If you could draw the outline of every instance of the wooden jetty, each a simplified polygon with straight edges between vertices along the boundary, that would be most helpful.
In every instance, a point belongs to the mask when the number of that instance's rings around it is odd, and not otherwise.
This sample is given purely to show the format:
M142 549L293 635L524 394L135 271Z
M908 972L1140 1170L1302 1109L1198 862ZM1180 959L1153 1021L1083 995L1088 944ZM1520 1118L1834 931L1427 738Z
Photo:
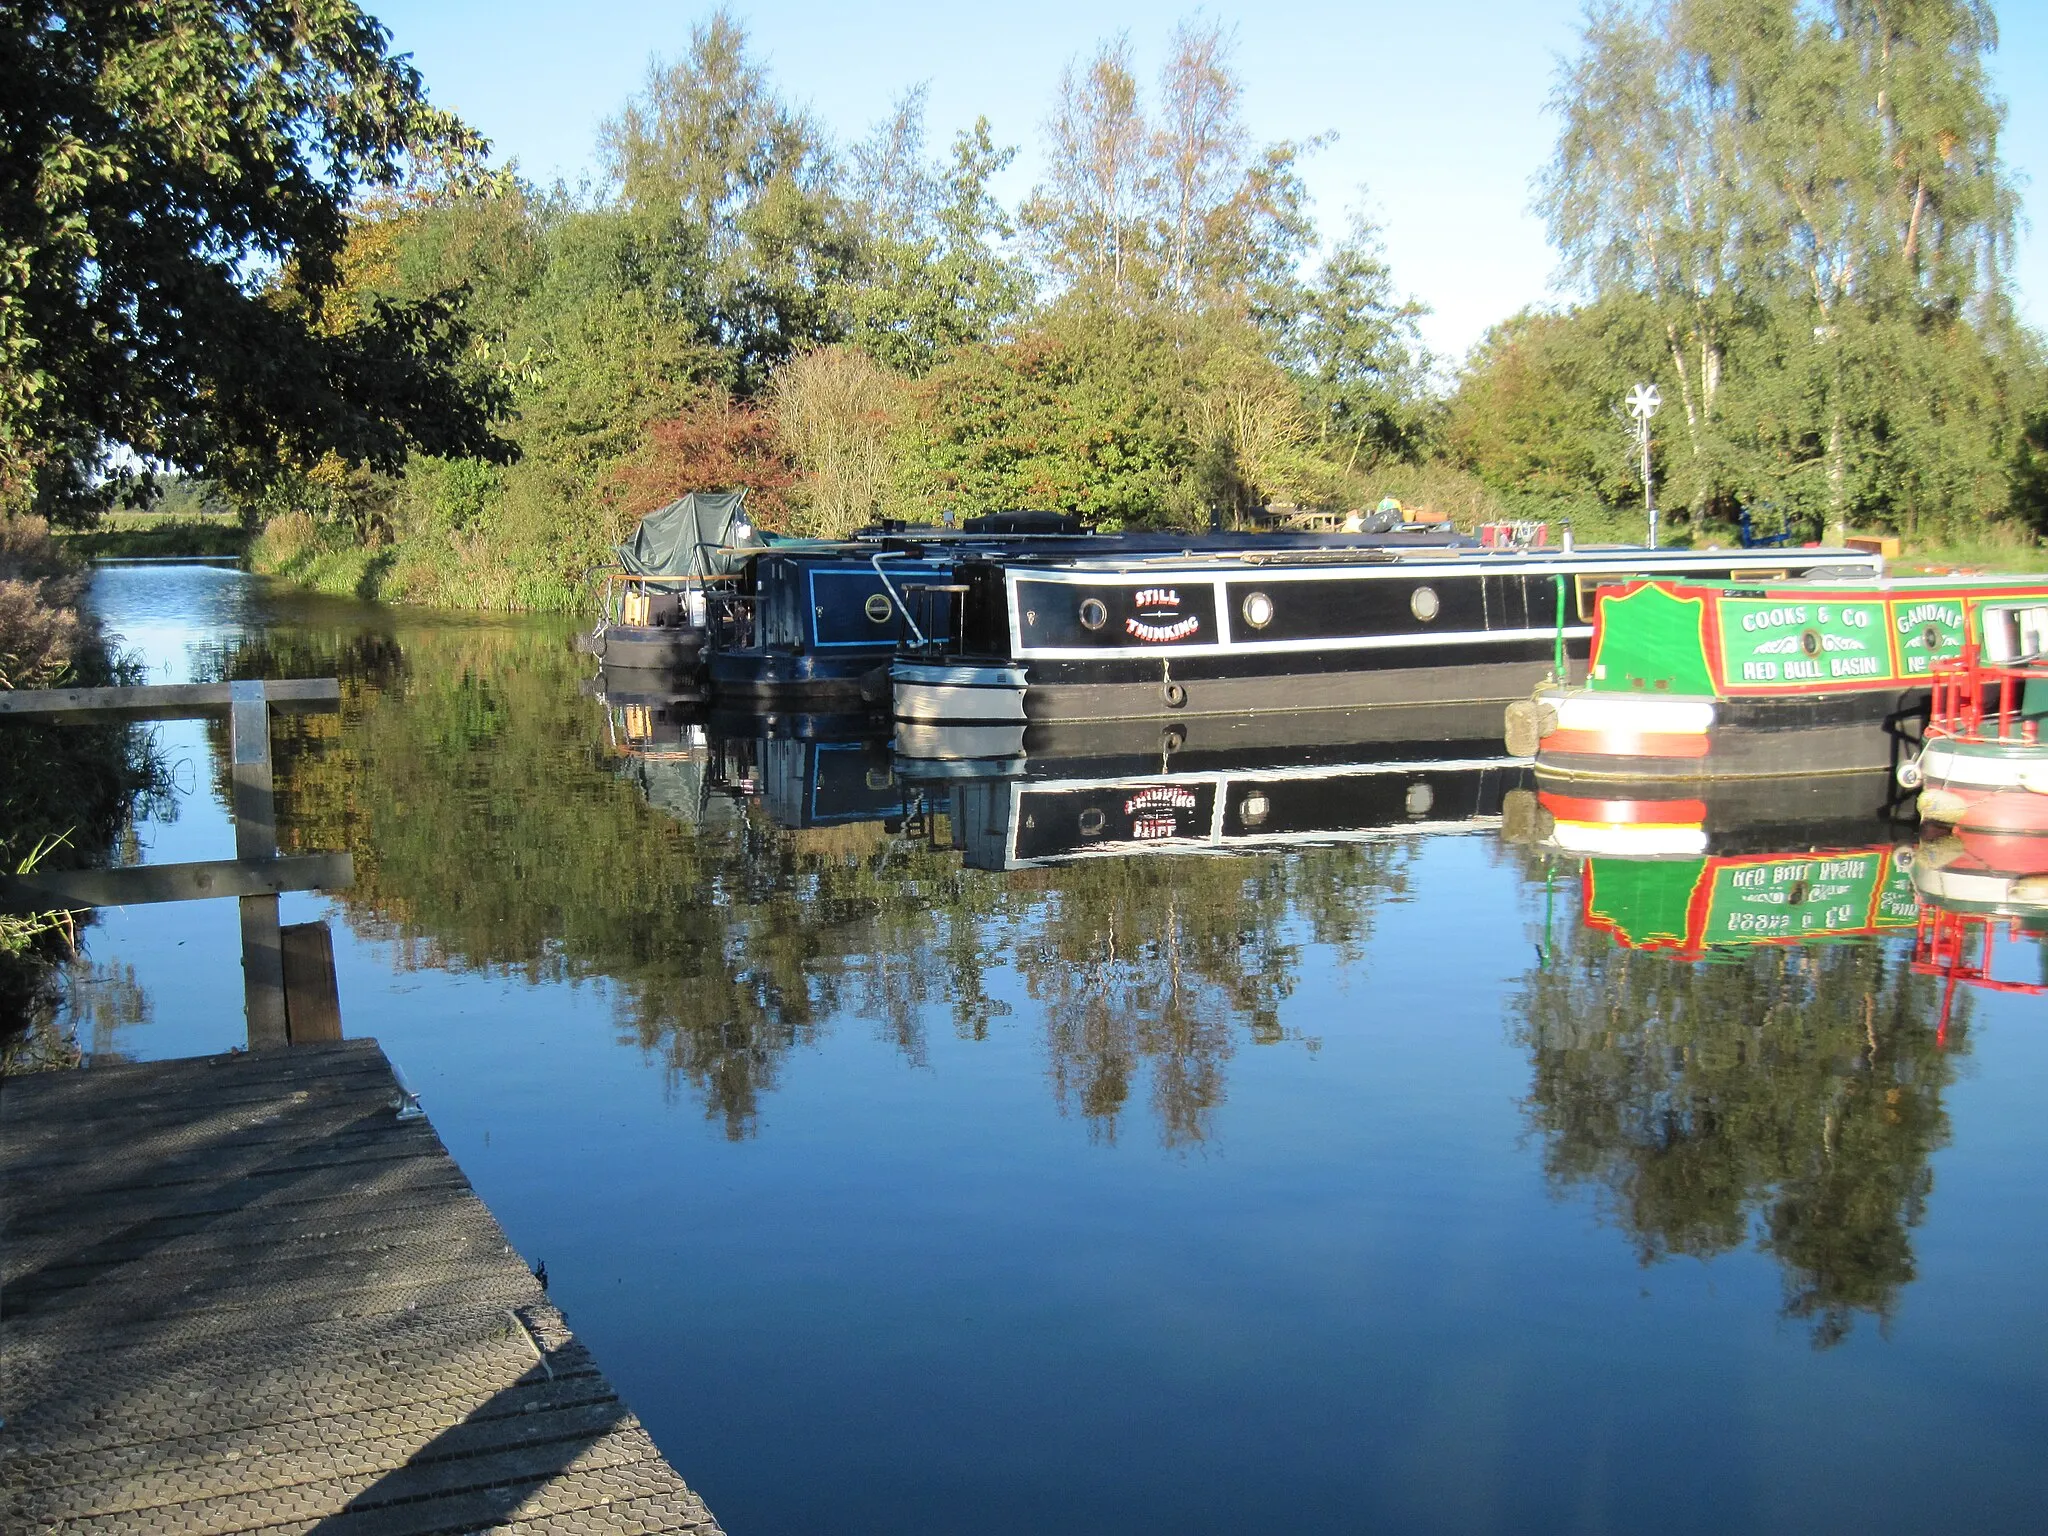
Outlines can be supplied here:
M354 1040L224 1056L13 1077L0 1085L0 1531L104 1535L262 1531L267 1536L451 1536L460 1531L718 1533L717 1523L605 1380L404 1090L374 1040Z

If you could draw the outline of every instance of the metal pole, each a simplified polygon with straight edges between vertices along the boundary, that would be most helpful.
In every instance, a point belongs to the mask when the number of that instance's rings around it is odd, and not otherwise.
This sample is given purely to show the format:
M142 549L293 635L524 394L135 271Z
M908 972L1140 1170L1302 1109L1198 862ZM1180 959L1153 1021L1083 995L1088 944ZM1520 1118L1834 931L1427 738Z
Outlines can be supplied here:
M1652 492L1649 419L1645 414L1640 420L1639 429L1646 510L1648 521L1648 543L1651 548L1657 548L1659 540L1658 515Z

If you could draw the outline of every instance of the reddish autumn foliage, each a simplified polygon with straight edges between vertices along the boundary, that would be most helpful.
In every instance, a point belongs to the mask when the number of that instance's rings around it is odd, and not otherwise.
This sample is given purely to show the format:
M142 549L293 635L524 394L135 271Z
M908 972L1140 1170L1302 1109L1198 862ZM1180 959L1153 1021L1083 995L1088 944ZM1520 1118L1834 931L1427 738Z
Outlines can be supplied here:
M691 491L749 490L747 509L756 526L772 531L787 530L790 512L788 493L798 476L779 442L772 417L761 409L732 399L722 391L707 390L676 417L652 421L647 425L640 451L613 472L605 494L613 506L635 517Z

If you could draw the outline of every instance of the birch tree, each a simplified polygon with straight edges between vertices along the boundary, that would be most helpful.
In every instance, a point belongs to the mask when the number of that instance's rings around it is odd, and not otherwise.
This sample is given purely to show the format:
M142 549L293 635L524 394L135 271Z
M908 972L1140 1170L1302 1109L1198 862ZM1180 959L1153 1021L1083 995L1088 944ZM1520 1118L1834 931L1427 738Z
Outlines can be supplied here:
M1955 421L1923 409L1916 388L1958 386L1953 360L1985 337L2010 326L1999 291L2011 251L2014 197L1996 148L2004 110L1990 92L1984 59L1996 43L1995 22L1983 0L1652 0L1647 4L1608 3L1588 17L1582 53L1563 71L1555 101L1561 137L1539 192L1568 276L1596 298L1635 292L1655 305L1682 423L1684 453L1665 458L1669 490L1699 510L1771 483L1815 510L1838 535L1858 510L1916 520L1921 503L1899 497L1952 450ZM1758 354L1738 402L1727 399L1731 347L1739 337Z

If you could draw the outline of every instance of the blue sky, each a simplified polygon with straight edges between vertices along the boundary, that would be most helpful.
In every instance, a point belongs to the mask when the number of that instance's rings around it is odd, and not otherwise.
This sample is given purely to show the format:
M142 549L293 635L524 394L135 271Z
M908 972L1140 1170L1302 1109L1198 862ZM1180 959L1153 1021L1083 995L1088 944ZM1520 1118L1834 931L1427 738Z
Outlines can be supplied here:
M1247 119L1258 140L1338 135L1304 166L1325 231L1335 231L1364 186L1403 286L1433 308L1424 334L1438 352L1457 358L1497 319L1553 296L1554 257L1530 208L1530 179L1549 155L1555 128L1545 111L1558 58L1574 49L1581 0L1356 0L1350 4L1270 0L1256 7L1203 9L1235 30ZM906 87L926 82L935 143L986 113L1000 142L1018 145L1019 159L1000 189L1013 204L1037 177L1040 126L1064 64L1105 37L1128 31L1144 77L1154 74L1174 23L1192 12L1186 4L1090 4L1061 0L988 7L909 0L883 5L790 4L733 4L785 96L810 107L842 143L860 137ZM642 81L650 54L677 55L710 7L635 0L584 0L573 6L514 0L366 0L420 66L436 102L459 111L536 180L589 173L597 128ZM2010 111L2003 151L2032 213L2048 172L2048 0L2001 0L1996 79ZM2014 275L2023 310L2037 327L2048 321L2048 232L2023 231Z

